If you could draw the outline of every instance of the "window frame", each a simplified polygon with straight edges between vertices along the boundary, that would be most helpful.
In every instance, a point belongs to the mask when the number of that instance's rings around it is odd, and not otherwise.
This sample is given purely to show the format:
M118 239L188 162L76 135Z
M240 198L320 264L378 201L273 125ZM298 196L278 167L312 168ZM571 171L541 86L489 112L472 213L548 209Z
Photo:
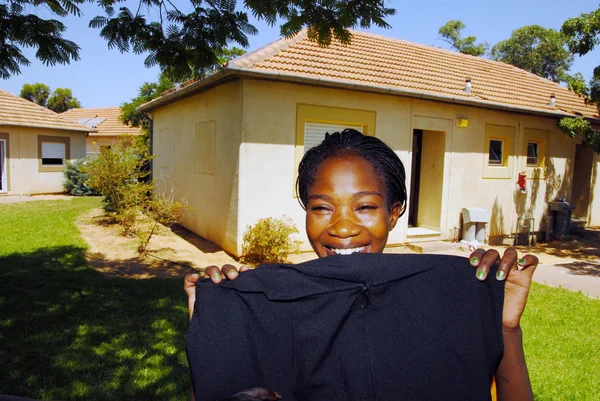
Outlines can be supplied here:
M521 166L522 170L526 171L528 179L540 179L544 180L546 175L546 165L548 157L549 142L551 134L551 131L547 130L531 128L525 127L523 131L523 143L522 150L523 152ZM529 165L528 160L528 149L529 143L537 143L538 147L538 161L537 166Z
M304 131L306 122L355 126L362 126L364 135L375 136L377 115L376 111L346 108L320 105L315 105L298 103L296 106L296 121L294 163L294 179L292 183L293 192L293 196L296 197L295 185L297 178L297 172L299 164L304 154Z
M54 136L38 135L38 172L62 172L66 167L67 163L70 159L70 142L71 138L66 136ZM62 165L44 165L42 161L43 160L42 147L42 143L52 143L63 144L65 147L65 153Z
M485 129L483 156L482 164L483 164L482 178L487 179L512 179L512 175L515 151L515 139L517 127L513 126L507 126L492 124L486 124ZM492 140L503 141L502 160L500 164L490 164L490 145Z
M0 188L0 193L5 194L10 191L10 142L8 133L0 133L0 140L2 140L4 144L4 166L3 175L2 179L4 184L4 189Z
M505 148L506 142L504 138L497 138L493 137L487 142L489 143L488 156L488 166L504 166L506 161L505 157ZM490 155L492 141L500 142L501 146L500 155L500 159L498 163L494 162L491 161Z

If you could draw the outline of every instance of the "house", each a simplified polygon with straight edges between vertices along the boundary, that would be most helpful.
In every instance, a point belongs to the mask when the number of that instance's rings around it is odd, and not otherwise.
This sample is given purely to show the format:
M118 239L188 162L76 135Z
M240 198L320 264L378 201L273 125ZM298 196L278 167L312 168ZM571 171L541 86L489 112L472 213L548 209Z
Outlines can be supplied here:
M82 125L74 123L58 114L34 103L4 91L0 90L0 195L7 194L25 194L58 193L63 192L63 173L67 161L73 161L79 158L85 157L85 144L87 133L93 130Z
M141 134L141 128L129 126L120 122L119 117L121 112L119 107L109 107L107 108L78 108L72 109L60 114L65 118L83 125L93 130L88 136L86 143L86 155L91 155L98 154L102 148L111 148L122 142L123 135L137 135Z
M296 200L294 188L297 166L304 152L321 141L326 133L350 127L380 138L395 150L406 167L409 192L408 211L390 234L389 244L454 238L459 230L463 207L485 208L492 219L485 228L490 240L499 240L516 232L519 218L533 218L536 231L544 228L548 202L560 197L576 202L576 215L587 225L600 225L600 185L596 185L600 157L557 129L557 120L569 116L583 116L599 127L598 111L564 87L507 64L373 34L355 31L350 46L334 43L326 49L307 39L305 31L290 39L282 39L236 59L203 80L187 82L140 107L153 120L153 173L166 186L170 186L195 209L186 214L184 226L235 254L240 254L244 230L262 217L288 215L304 234L304 213ZM524 193L516 188L521 172L528 174Z

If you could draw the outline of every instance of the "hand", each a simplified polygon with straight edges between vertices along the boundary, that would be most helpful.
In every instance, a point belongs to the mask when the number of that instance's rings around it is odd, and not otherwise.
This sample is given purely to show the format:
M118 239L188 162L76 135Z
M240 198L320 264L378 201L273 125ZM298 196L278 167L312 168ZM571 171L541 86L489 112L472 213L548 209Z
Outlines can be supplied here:
M496 275L496 279L500 281L506 280L502 321L503 329L508 330L518 329L521 317L525 308L534 272L539 262L537 257L529 254L517 260L518 256L517 251L511 247L506 249L499 263ZM491 249L486 251L482 249L478 249L470 255L470 262L472 266L477 267L476 275L478 279L482 281L486 279L491 268L500 258L498 251Z
M219 284L225 279L233 280L237 278L239 273L249 270L249 268L245 266L241 266L239 270L234 266L229 264L225 264L220 269L216 266L209 266L204 271L204 277L210 277L214 284ZM196 293L196 282L200 279L200 275L197 273L186 274L184 281L184 290L188 298L188 309L190 320L192 316L194 308Z

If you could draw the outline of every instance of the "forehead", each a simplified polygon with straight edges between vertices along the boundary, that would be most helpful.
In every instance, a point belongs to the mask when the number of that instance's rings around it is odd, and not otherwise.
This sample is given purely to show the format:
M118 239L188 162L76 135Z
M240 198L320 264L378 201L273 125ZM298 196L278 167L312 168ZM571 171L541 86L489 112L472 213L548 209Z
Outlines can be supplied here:
M365 191L377 191L384 197L385 189L378 177L370 162L359 156L355 155L338 155L327 158L320 164L315 175L315 178L309 190L309 194L326 192L330 192L336 194L353 193Z

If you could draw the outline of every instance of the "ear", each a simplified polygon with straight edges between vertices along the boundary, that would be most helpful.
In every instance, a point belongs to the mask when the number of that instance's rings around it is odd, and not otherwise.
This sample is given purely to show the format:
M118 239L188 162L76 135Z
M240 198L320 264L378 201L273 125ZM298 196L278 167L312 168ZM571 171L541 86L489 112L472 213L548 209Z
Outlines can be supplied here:
M390 231L394 228L397 223L400 216L401 206L401 202L397 202L392 205L389 218L389 231Z

